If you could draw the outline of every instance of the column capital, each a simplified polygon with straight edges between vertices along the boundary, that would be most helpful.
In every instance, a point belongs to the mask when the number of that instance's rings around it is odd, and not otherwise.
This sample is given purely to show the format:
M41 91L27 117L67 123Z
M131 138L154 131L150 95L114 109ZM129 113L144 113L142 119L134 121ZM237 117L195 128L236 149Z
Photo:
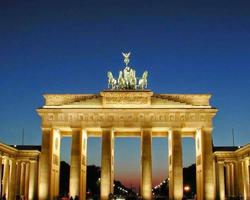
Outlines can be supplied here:
M212 132L213 131L213 127L199 127L195 128L196 133L198 131Z
M203 126L202 131L208 132L212 132L213 131L213 127L204 127Z
M52 127L41 127L42 132L49 131L53 130L52 129Z
M220 164L224 165L226 163L223 161L217 161L218 164Z
M141 131L143 132L144 131L152 131L152 127L141 127Z
M198 129L197 127L195 131L198 132L202 130L202 127L198 127Z
M28 162L32 163L37 163L38 161L34 159L33 159Z
M182 128L180 127L170 127L169 129L168 127L168 132L172 132L175 131L182 132Z
M79 127L76 127L72 128L71 126L71 132L77 132L82 131L83 128Z
M11 160L12 164L15 164L16 166L17 162L15 158L10 158L10 162Z
M249 161L249 157L245 157L244 159L243 157L243 163L245 161Z
M56 127L42 127L41 129L43 134L43 132L52 132L53 131L60 132L60 128Z
M233 165L234 163L234 161L230 161L232 160L228 161L225 161L224 164L227 165Z
M100 127L100 128L102 132L105 131L112 131L116 130L112 127Z

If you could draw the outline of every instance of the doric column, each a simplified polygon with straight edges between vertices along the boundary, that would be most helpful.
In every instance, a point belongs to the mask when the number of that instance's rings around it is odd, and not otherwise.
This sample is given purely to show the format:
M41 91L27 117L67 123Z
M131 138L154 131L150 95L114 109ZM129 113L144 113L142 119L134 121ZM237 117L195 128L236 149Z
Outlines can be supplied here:
M212 138L212 129L208 128L209 129L197 129L195 138L196 144L196 171L197 199L199 200L214 200L215 198L214 176L213 163Z
M231 163L227 163L226 166L226 175L227 189L227 195L228 199L230 197L232 197L232 181L231 174L232 176L231 171Z
M16 186L16 195L20 196L20 186L21 172L21 162L19 161L17 161L16 177L16 184L15 182Z
M238 176L237 180L238 178L238 183L239 195L243 197L244 196L244 192L243 179L243 163L240 159L238 162Z
M49 200L50 198L49 192L50 190L50 177L51 161L51 147L52 135L50 130L43 130L42 133L42 144L40 157L39 168L39 179L38 190L39 200ZM22 177L21 179L21 185L22 183Z
M220 162L220 160L217 164L218 175L217 179L218 177L218 181L217 184L218 182L219 196L220 200L224 200L225 198L225 185L224 170L224 162Z
M11 159L10 175L9 186L9 200L14 200L16 195L15 191L17 190L15 190L16 176L16 163L15 159Z
M38 170L37 161L35 160L31 160L30 163L29 172L30 170L29 177L29 182L28 195L28 199L31 200L37 199L37 184L38 174Z
M24 179L25 183L25 188L24 193L25 199L28 199L29 183L30 169L30 164L31 163L27 162L24 164L26 165L25 170L25 181Z
M113 193L114 172L114 134L112 130L104 128L103 130L102 128L102 149L101 168L101 200L107 200L109 196L110 193Z
M239 195L239 166L237 161L235 162L234 163L234 192L236 197L240 196Z
M231 197L231 180L230 175L231 177L230 170L230 165L228 162L225 167L226 171L226 189L227 193L225 194L227 194L227 198Z
M2 160L2 156L0 153L0 195L2 198L2 189L1 191L2 187L1 189L2 183L2 164L3 158Z
M182 154L182 140L181 131L176 129L177 130L174 129L169 131L168 137L169 157L169 199L172 200L181 200L183 196L183 173Z
M244 195L244 200L249 200L250 198L250 182L249 178L250 180L249 167L250 163L249 162L249 158L245 158L243 162L243 170L242 168L243 174L243 179Z
M39 200L51 200L58 196L59 192L59 184L60 162L60 148L61 138L60 133L58 129L43 129L42 138L42 146L39 167L39 190L38 192L39 196Z
M26 172L25 167L26 167L25 162L23 162L21 163L21 167L20 182L20 195L24 195L25 191L24 193L25 189L25 170Z
M87 155L87 133L85 129L83 130L73 130L72 135L71 156L70 177L70 196L74 197L77 196L81 199L79 200L85 200L86 198L86 169L87 163L86 159Z
M151 129L143 129L141 133L141 195L144 200L151 200L152 198L152 149L151 151L152 145L152 137Z
M4 162L4 167L3 176L3 180L2 195L4 195L4 193L7 197L8 200L8 189L9 183L8 185L9 179L9 158L5 157Z
M234 179L235 181L234 174L234 163L230 163L229 167L230 165L230 181L231 185L230 183L231 196L235 197L233 196L235 196L235 186L234 188L235 184Z

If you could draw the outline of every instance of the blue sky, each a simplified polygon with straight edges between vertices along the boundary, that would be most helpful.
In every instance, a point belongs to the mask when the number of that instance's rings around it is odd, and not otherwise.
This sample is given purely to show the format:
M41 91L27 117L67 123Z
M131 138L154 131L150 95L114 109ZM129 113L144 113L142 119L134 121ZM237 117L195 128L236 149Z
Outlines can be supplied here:
M149 70L149 88L156 93L209 93L213 94L211 102L219 111L214 121L213 141L215 145L232 145L231 129L235 129L235 140L237 145L243 145L250 142L250 116L249 112L250 92L250 1L244 1L145 1L79 1L4 1L0 1L0 88L1 92L0 105L0 140L12 144L17 144L21 142L22 129L25 128L25 144L41 144L40 120L34 109L43 105L42 93L97 93L107 88L106 72L110 70L117 74L123 65L121 51L131 51L131 64L140 75L144 70ZM167 160L167 142L163 139L154 142L153 152L160 152L154 154L154 174L158 181L166 176ZM116 140L117 149L116 164L118 177L125 174L122 156L127 145L139 157L139 141L128 139ZM100 149L100 143L98 139L91 139L89 143L89 163L99 164L100 158L96 150ZM194 161L194 149L192 140L185 140L183 150L185 156L183 165L188 165ZM129 159L133 161L127 165L127 169L138 169L140 161L135 159ZM62 154L64 159L68 158L69 151L66 147ZM127 155L131 154L129 149Z

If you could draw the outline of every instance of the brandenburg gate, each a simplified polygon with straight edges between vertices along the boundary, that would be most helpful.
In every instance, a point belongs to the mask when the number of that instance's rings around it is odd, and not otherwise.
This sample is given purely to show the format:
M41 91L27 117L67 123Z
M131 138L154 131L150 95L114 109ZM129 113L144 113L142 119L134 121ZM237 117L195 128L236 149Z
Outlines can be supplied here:
M120 71L118 80L113 77L112 73L108 71L109 85L109 89L103 91L98 94L48 94L44 95L45 101L45 105L36 110L42 119L42 147L39 168L39 183L38 193L40 200L51 200L59 194L60 150L60 142L62 137L72 137L70 169L70 196L78 195L82 200L86 199L86 171L87 143L88 137L102 137L101 168L101 200L107 200L110 193L113 193L114 169L114 139L117 137L141 137L141 176L140 193L144 200L152 200L152 138L157 137L168 138L169 147L168 151L169 175L169 196L171 200L181 200L183 196L183 178L182 137L193 137L195 141L196 151L197 200L211 200L215 199L215 183L213 159L212 144L212 134L213 126L212 122L217 110L211 106L209 102L211 95L207 94L156 94L147 89L147 77L148 73L144 72L142 78L137 78L134 70L128 66L129 60L129 54L123 54L125 58L124 61L126 65L123 71Z

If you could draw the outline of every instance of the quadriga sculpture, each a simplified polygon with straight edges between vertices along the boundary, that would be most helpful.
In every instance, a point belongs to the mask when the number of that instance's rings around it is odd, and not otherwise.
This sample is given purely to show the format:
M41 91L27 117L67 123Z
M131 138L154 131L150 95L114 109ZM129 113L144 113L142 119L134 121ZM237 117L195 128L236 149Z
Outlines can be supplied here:
M128 53L122 53L124 57L125 68L121 71L119 72L119 76L117 81L113 76L112 72L109 71L107 75L108 75L108 88L114 90L134 90L139 89L143 90L143 89L147 88L147 82L148 72L146 71L144 72L142 77L140 79L138 78L136 76L136 71L129 66L128 65L129 61L130 52Z

